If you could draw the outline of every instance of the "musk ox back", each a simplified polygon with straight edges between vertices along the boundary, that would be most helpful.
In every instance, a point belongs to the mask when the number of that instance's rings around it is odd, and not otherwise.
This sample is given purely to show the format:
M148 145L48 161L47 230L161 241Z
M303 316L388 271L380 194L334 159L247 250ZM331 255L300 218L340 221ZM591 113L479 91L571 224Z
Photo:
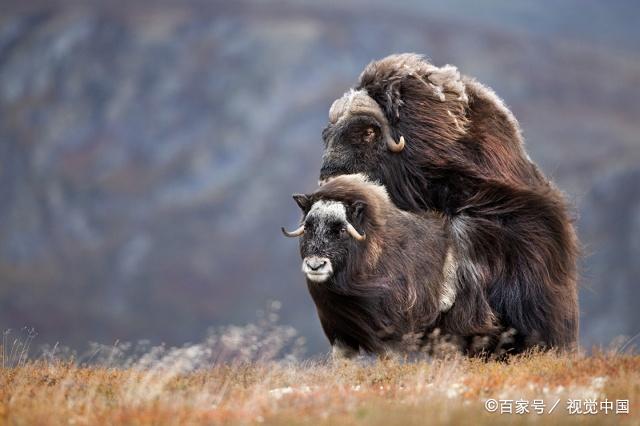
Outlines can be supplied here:
M516 349L521 350L534 345L549 347L572 348L577 340L578 320L576 280L577 239L562 195L544 176L526 154L516 119L492 91L471 78L461 75L454 66L436 67L416 54L401 54L374 61L365 68L356 87L334 102L329 112L329 124L323 132L325 148L320 176L321 183L341 174L361 173L385 186L394 204L403 210L414 212L433 211L444 213L450 222L452 245L460 260L458 264L458 283L461 293L482 289L484 296L501 323L518 331ZM466 304L471 312L475 299L458 297L457 303ZM414 253L418 259L429 255Z
M282 231L288 236L300 236L300 251L309 291L316 305L322 327L335 352L349 355L361 350L379 354L389 350L406 352L421 349L436 328L442 334L469 341L477 336L487 336L486 344L496 343L501 329L480 288L472 290L458 288L457 261L450 239L450 225L443 215L434 213L413 214L401 211L393 205L384 187L369 181L361 175L343 175L334 179L311 194L293 196L303 212L302 225L293 232ZM459 297L475 299L473 304L458 304ZM472 351L491 350L489 346L476 346Z

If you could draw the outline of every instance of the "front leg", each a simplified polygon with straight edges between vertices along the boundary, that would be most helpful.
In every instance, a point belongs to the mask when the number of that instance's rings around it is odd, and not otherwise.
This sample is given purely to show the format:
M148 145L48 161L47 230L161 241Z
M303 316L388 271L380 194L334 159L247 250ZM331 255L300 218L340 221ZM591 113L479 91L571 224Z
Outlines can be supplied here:
M349 346L337 339L335 339L332 344L332 351L331 356L333 360L338 360L349 359L353 358L358 354L358 350L354 349L353 347Z

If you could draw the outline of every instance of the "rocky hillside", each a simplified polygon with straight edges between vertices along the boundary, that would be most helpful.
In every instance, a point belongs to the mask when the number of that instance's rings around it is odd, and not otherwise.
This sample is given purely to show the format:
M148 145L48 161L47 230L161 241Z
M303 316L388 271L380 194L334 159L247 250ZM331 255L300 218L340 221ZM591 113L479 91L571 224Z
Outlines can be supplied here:
M143 338L177 344L198 339L210 325L248 322L269 298L282 301L282 322L292 324L308 339L311 352L327 348L300 273L296 243L280 237L279 226L295 224L299 214L289 194L313 189L319 169L322 131L331 101L354 83L362 67L371 60L399 50L425 53L437 64L451 63L496 89L521 121L530 155L569 194L579 214L578 226L585 252L582 284L583 344L608 343L615 335L639 333L640 315L630 301L639 300L640 212L640 33L635 20L640 9L635 2L543 2L493 2L495 9L484 10L471 0L447 6L415 1L392 5L351 0L339 2L240 1L130 2L35 2L4 1L0 15L0 328L36 327L40 342L60 342L81 348L89 341L137 340Z

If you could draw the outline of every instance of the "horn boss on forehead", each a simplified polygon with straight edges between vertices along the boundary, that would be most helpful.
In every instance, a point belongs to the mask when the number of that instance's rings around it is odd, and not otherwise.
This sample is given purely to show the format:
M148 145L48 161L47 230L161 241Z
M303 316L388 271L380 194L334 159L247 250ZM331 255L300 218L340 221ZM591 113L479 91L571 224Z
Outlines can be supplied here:
M388 121L384 113L376 101L368 95L365 90L354 90L352 89L344 94L341 98L337 99L332 105L329 112L329 120L331 124L336 125L349 119L355 116L369 116L375 119L378 123L382 132L382 136L389 150L395 153L401 152L404 148L405 144L405 140L402 135L396 143L391 134L391 129Z

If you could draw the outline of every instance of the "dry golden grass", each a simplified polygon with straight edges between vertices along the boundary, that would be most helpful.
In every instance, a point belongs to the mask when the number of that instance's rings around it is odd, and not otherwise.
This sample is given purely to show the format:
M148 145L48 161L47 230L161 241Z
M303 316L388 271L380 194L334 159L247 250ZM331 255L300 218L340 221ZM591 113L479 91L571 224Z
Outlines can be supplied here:
M536 354L515 358L506 363L471 360L456 356L413 362L368 359L353 361L302 361L213 363L192 368L193 363L183 360L193 356L194 348L185 348L151 362L136 362L124 367L102 366L84 367L76 362L55 360L22 361L17 365L0 369L0 424L24 425L95 424L246 424L250 423L330 425L495 424L517 423L558 424L640 424L640 355L597 353L591 356L577 355ZM553 414L503 414L486 412L484 402L487 398L525 400L543 399L549 408L559 398L560 402ZM568 415L566 405L569 399L629 399L630 414Z

